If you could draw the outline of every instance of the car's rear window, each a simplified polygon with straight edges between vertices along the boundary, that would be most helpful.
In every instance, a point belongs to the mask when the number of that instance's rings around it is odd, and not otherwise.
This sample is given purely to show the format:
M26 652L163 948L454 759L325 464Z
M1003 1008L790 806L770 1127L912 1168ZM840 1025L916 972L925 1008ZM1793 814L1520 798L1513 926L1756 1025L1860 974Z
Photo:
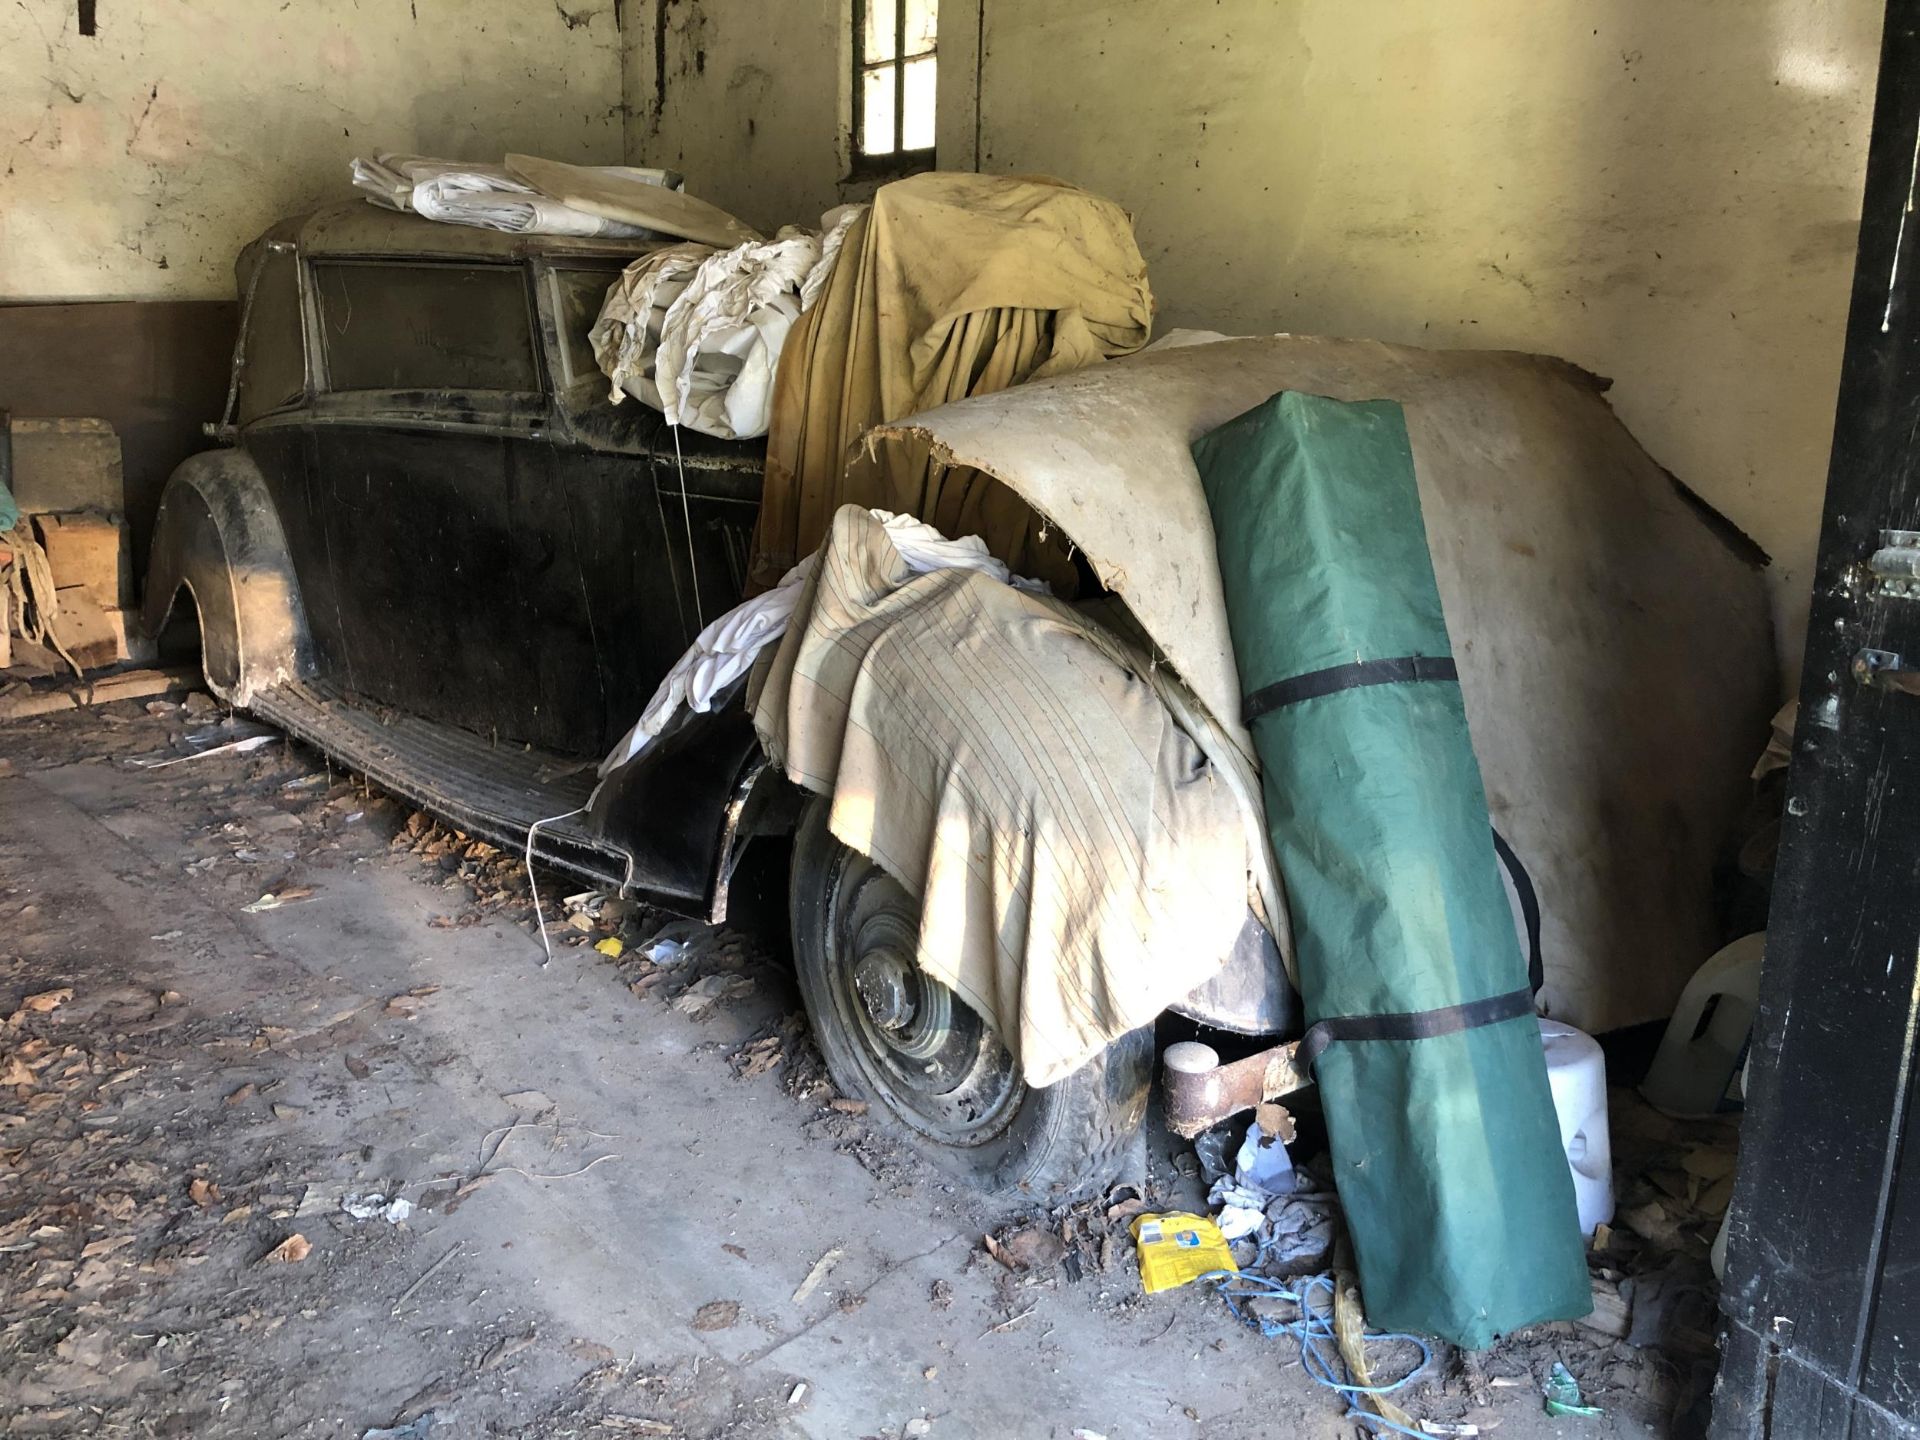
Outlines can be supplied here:
M316 261L313 268L330 391L442 389L535 392L541 390L523 269L517 266L339 261Z

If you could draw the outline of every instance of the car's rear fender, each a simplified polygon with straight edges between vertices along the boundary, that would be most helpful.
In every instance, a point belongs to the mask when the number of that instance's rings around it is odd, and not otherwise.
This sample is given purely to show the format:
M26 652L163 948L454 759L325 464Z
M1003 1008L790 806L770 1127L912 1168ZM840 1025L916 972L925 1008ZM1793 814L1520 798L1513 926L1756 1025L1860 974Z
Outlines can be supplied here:
M158 638L184 592L198 609L204 672L210 688L224 701L243 708L257 692L276 683L310 675L314 667L312 644L282 525L258 468L242 450L218 450L192 456L173 471L162 494L151 547L143 617L149 634Z

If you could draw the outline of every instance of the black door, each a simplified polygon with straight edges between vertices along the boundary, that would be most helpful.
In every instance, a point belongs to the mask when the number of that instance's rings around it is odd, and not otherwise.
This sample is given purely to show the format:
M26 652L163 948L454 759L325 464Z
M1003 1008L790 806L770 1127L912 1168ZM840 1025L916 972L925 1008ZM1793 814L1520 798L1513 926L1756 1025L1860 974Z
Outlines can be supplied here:
M1728 1321L1712 1431L1717 1440L1920 1435L1920 1148L1905 1144L1915 1115L1916 1039L1920 1032L1920 534L1920 482L1920 216L1912 212L1920 169L1920 0L1890 0L1793 762L1754 1046L1738 1183L1731 1213L1723 1304Z
M333 610L321 623L337 637L346 685L364 697L500 739L590 755L601 741L603 708L591 615L566 496L556 477L549 435L550 408L539 361L526 270L519 266L318 259L311 266L324 369L314 411L317 480L332 581Z
M762 486L764 446L760 441L723 441L688 431L675 435L658 412L630 398L614 406L588 336L617 267L570 260L534 265L551 381L568 443L552 448L556 478L570 510L586 595L591 603L605 709L603 752L636 721L660 680L704 626L738 603L744 595L745 562Z

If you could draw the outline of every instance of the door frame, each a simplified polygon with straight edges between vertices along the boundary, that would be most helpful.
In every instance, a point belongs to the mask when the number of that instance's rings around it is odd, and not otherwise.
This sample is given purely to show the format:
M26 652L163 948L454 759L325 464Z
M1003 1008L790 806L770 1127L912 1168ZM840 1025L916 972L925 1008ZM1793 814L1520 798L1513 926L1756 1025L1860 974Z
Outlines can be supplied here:
M1905 1342L1920 1333L1920 1287L1903 1277L1920 1255L1920 1150L1906 1144L1914 1113L1920 1009L1920 693L1903 693L1859 658L1866 652L1898 653L1920 668L1920 597L1883 576L1882 532L1920 526L1920 219L1913 211L1920 174L1920 0L1888 0L1865 194L1779 858L1753 1043L1738 1175L1728 1221L1722 1362L1711 1429L1713 1440L1817 1436L1841 1440L1920 1435Z

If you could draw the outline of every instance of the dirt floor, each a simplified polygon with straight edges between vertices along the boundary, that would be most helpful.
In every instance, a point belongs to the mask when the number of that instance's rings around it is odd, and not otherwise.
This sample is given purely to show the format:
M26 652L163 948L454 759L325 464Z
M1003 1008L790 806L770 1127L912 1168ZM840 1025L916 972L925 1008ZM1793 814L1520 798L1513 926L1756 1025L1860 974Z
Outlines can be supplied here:
M248 751L199 752L258 731L195 695L187 705L138 701L0 727L0 1432L11 1435L721 1437L1015 1437L1204 1440L1363 1434L1338 1397L1308 1380L1293 1342L1260 1337L1199 1288L1144 1297L1124 1230L1129 1197L1011 1229L836 1098L805 1038L792 985L776 961L732 935L695 935L691 958L668 968L592 946L643 919L606 906L569 923L553 895L554 959L545 967L515 860L462 842L275 736ZM1471 1362L1445 1354L1403 1401L1442 1434L1620 1437L1666 1434L1711 1359L1674 1360L1587 1327L1558 1326ZM1139 1179L1150 1203L1199 1204L1192 1154L1157 1136ZM1556 1357L1577 1373L1605 1416L1549 1419L1539 1389ZM992 1229L1015 1249L1002 1264L981 1243Z

